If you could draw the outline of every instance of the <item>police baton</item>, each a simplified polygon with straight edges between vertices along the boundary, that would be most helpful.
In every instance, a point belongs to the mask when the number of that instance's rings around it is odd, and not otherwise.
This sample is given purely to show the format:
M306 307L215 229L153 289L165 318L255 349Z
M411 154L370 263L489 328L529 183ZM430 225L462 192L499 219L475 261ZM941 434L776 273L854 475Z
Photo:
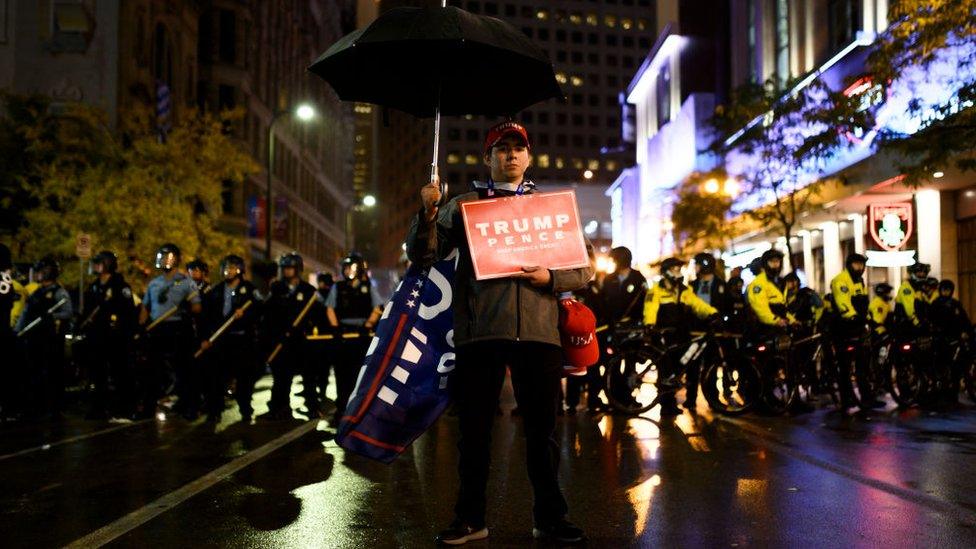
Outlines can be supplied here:
M161 323L168 319L178 312L183 303L192 299L200 292L194 290L183 300L165 312L158 318L146 326L143 333L148 333ZM139 340L142 334L138 333L134 335L135 340Z
M102 305L103 304L99 304L99 305L95 307L93 311L88 315L78 327L79 332L83 330L90 323L91 323L98 313Z
M312 306L316 301L313 293L302 310L292 323L290 328L293 330L297 328L310 310ZM285 345L285 341L281 341L276 346L267 359L265 364L270 365L280 353Z
M51 307L47 309L44 315L39 316L17 333L17 337L21 337L39 324L47 315L51 315L68 301L68 298L63 298Z
M248 300L245 304L235 311L214 333L206 340L213 344L238 318L237 313L243 313L253 304L253 300ZM208 348L201 347L194 355L194 358L199 358Z

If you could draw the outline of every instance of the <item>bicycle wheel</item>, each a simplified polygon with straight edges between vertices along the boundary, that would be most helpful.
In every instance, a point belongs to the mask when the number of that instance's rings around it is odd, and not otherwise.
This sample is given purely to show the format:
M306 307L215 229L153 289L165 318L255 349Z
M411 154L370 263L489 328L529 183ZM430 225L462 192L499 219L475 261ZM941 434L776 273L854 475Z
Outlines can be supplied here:
M976 357L968 357L964 362L961 369L962 383L964 384L968 397L972 402L976 403Z
M891 366L887 376L888 391L900 407L908 407L913 405L917 402L922 390L923 381L918 368L911 356L903 353L897 353L890 362Z
M754 407L761 391L760 374L749 360L741 360L723 361L719 360L708 366L701 380L701 387L705 398L712 410L727 415L741 415Z
M659 394L656 384L665 355L642 349L628 349L613 356L607 365L605 378L607 397L612 408L623 413L633 415L641 414L657 404Z

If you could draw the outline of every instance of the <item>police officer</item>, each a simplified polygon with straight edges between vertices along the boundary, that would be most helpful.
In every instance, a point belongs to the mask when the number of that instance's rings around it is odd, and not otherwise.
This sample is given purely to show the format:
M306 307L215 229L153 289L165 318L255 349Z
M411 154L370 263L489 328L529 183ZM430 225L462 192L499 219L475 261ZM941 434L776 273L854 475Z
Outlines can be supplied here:
M694 260L696 276L691 283L691 288L700 299L714 307L725 317L729 314L729 303L726 282L716 274L716 258L711 254L703 252L695 255Z
M128 418L135 413L134 391L132 373L128 360L131 339L136 327L136 308L130 286L118 270L118 260L114 253L108 250L99 252L92 260L91 267L96 277L85 292L85 308L81 316L80 332L85 335L89 371L95 388L88 414L89 419L101 419L109 415L118 418Z
M223 280L204 296L201 323L203 330L201 347L208 359L202 363L205 371L205 406L208 422L219 422L224 409L224 396L230 379L236 380L234 396L243 422L250 422L253 415L252 398L255 381L255 334L254 323L257 316L253 284L245 278L246 269L244 259L231 253L222 259L220 268ZM235 319L213 344L208 339L231 318Z
M909 276L908 280L902 283L895 298L895 322L910 332L917 332L921 329L926 318L928 302L924 297L924 290L930 270L930 265L923 263L915 263L907 268Z
M785 328L789 323L795 322L795 318L787 311L786 297L778 285L783 263L783 253L775 249L770 249L763 253L757 266L760 271L749 285L746 292L749 305L753 316L757 320L759 333L764 336L776 328Z
M683 283L682 267L685 263L676 258L668 258L663 261L660 268L661 279L647 294L644 305L644 324L664 328L676 328L677 332L670 339L669 346L687 341L690 336L689 331L694 323L694 319L715 321L719 320L718 310L705 302ZM661 400L661 416L680 415L681 411L677 406L673 392L663 396ZM693 409L697 398L698 380L689 374L687 380L686 408ZM685 349L679 345L670 354L668 367L677 369L681 356ZM662 370L661 375L666 376L677 374L676 371L666 372Z
M744 293L744 280L739 276L732 276L727 283L728 305L727 321L730 326L744 326L748 320L749 316L749 310Z
M26 342L28 363L32 368L31 390L27 391L33 406L32 414L45 413L56 419L61 417L64 391L64 337L73 313L72 304L68 293L58 282L60 266L52 257L48 256L34 264L34 276L39 286L28 298L15 330Z
M336 346L334 341L326 340L317 340L309 343L309 366L306 370L315 388L319 404L323 406L326 401L331 402L326 395L335 355ZM311 321L313 325L313 335L321 336L333 332L325 307L314 307L314 311L310 312ZM318 298L324 303L335 283L332 273L326 272L320 272L316 276Z
M593 299L585 300L588 305L592 302L592 309L597 317L599 324L608 326L607 335L612 334L612 327L621 323L640 323L643 316L643 304L648 290L646 278L637 270L632 268L633 259L631 250L623 245L612 249L609 254L613 264L613 270L606 275L599 289L599 295ZM601 360L596 364L588 368L585 378L571 377L567 379L567 401L571 408L575 408L583 381L587 387L587 407L590 412L599 412L607 409L600 397L600 393L603 388L603 377L600 372L602 364L606 362L606 337L601 339Z
M876 333L880 335L887 332L887 326L892 308L892 299L893 286L883 282L875 285L874 291L875 295L869 304L869 317Z
M867 326L869 298L863 276L866 267L867 257L858 253L852 253L845 259L845 269L833 278L830 285L833 298L833 311L836 322L834 329L835 345L846 344L848 340L859 338L864 335ZM855 370L857 380L861 388L861 395L865 398L870 394L870 388L867 354L859 352L856 356ZM850 382L851 375L849 362L842 360L840 374L842 405L846 408L853 404ZM870 407L883 407L884 403L880 401L871 402Z
M147 417L154 414L157 401L165 394L168 381L175 378L175 390L179 400L174 410L190 421L198 416L200 391L196 373L192 363L193 336L190 314L200 314L202 309L200 295L191 279L178 270L181 258L180 249L174 244L168 243L161 246L156 253L155 267L162 272L150 281L143 298L139 318L140 324L146 326L163 318L148 334L149 356L150 367L143 380L143 396L142 415Z
M952 360L950 343L959 340L968 340L971 336L973 327L969 317L959 300L954 298L955 284L950 280L941 280L938 286L938 296L931 304L931 317L935 326L941 333L939 348L942 355L940 359L951 364L952 372L951 380L945 388L943 399L948 403L956 403L958 399L960 379L962 375L961 367L966 365L965 360Z
M343 259L340 266L342 277L332 288L325 302L330 325L334 328L359 331L360 337L347 339L343 338L338 341L335 369L337 389L336 410L332 420L336 425L340 420L353 390L370 341L368 333L377 323L382 312L383 302L369 277L366 262L360 254L352 252Z
M823 301L815 290L801 285L801 281L798 275L794 272L786 275L783 279L784 293L787 300L787 309L797 321L807 327L811 327L819 320L823 310Z
M0 375L7 381L0 384L0 420L15 418L21 394L20 388L23 369L20 365L25 364L19 356L19 347L14 336L13 325L17 318L13 317L14 307L19 304L21 309L27 298L22 285L15 279L10 250L6 245L0 243L0 356L4 357L4 366L0 367Z
M296 327L292 326L310 301L321 301L314 287L300 278L304 266L302 256L295 252L290 252L279 257L280 278L271 284L266 308L268 328L272 337L271 346L283 343L283 349L271 365L273 380L269 411L259 417L263 419L279 420L292 418L290 403L291 386L295 374L304 371L308 362L308 346L305 337L310 321L307 316ZM303 396L309 414L316 414L318 407L314 384L305 382L303 375Z
M199 292L201 296L207 292L210 286L209 277L209 266L201 259L197 258L187 263L186 268L187 274L191 279L195 289Z

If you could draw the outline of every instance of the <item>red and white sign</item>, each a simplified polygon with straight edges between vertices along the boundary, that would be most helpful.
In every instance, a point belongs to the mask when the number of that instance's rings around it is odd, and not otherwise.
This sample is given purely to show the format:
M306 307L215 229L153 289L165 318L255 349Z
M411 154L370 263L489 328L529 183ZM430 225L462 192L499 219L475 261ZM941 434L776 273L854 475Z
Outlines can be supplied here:
M561 191L464 202L460 204L465 232L471 253L476 279L481 280L511 276L522 272L522 267L538 266L554 270L584 267L590 264L582 231L574 191Z
M912 204L907 202L899 203L871 204L868 209L868 217L869 231L873 240L883 251L897 251L903 249L910 239L913 229L913 217Z

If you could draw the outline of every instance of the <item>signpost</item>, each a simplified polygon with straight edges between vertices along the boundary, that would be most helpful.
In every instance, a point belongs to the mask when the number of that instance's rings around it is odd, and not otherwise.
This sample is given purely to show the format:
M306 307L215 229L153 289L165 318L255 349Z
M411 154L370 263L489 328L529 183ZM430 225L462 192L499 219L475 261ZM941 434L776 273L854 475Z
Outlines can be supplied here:
M566 269L584 267L590 263L581 227L574 191L551 192L464 202L460 206L476 278L480 280L506 277L521 273L522 267L537 266L552 269Z
M85 263L91 256L91 236L85 233L79 233L76 238L76 254L79 258L80 271L80 275L78 293L79 297L78 301L79 305L79 311L84 311L84 305Z

